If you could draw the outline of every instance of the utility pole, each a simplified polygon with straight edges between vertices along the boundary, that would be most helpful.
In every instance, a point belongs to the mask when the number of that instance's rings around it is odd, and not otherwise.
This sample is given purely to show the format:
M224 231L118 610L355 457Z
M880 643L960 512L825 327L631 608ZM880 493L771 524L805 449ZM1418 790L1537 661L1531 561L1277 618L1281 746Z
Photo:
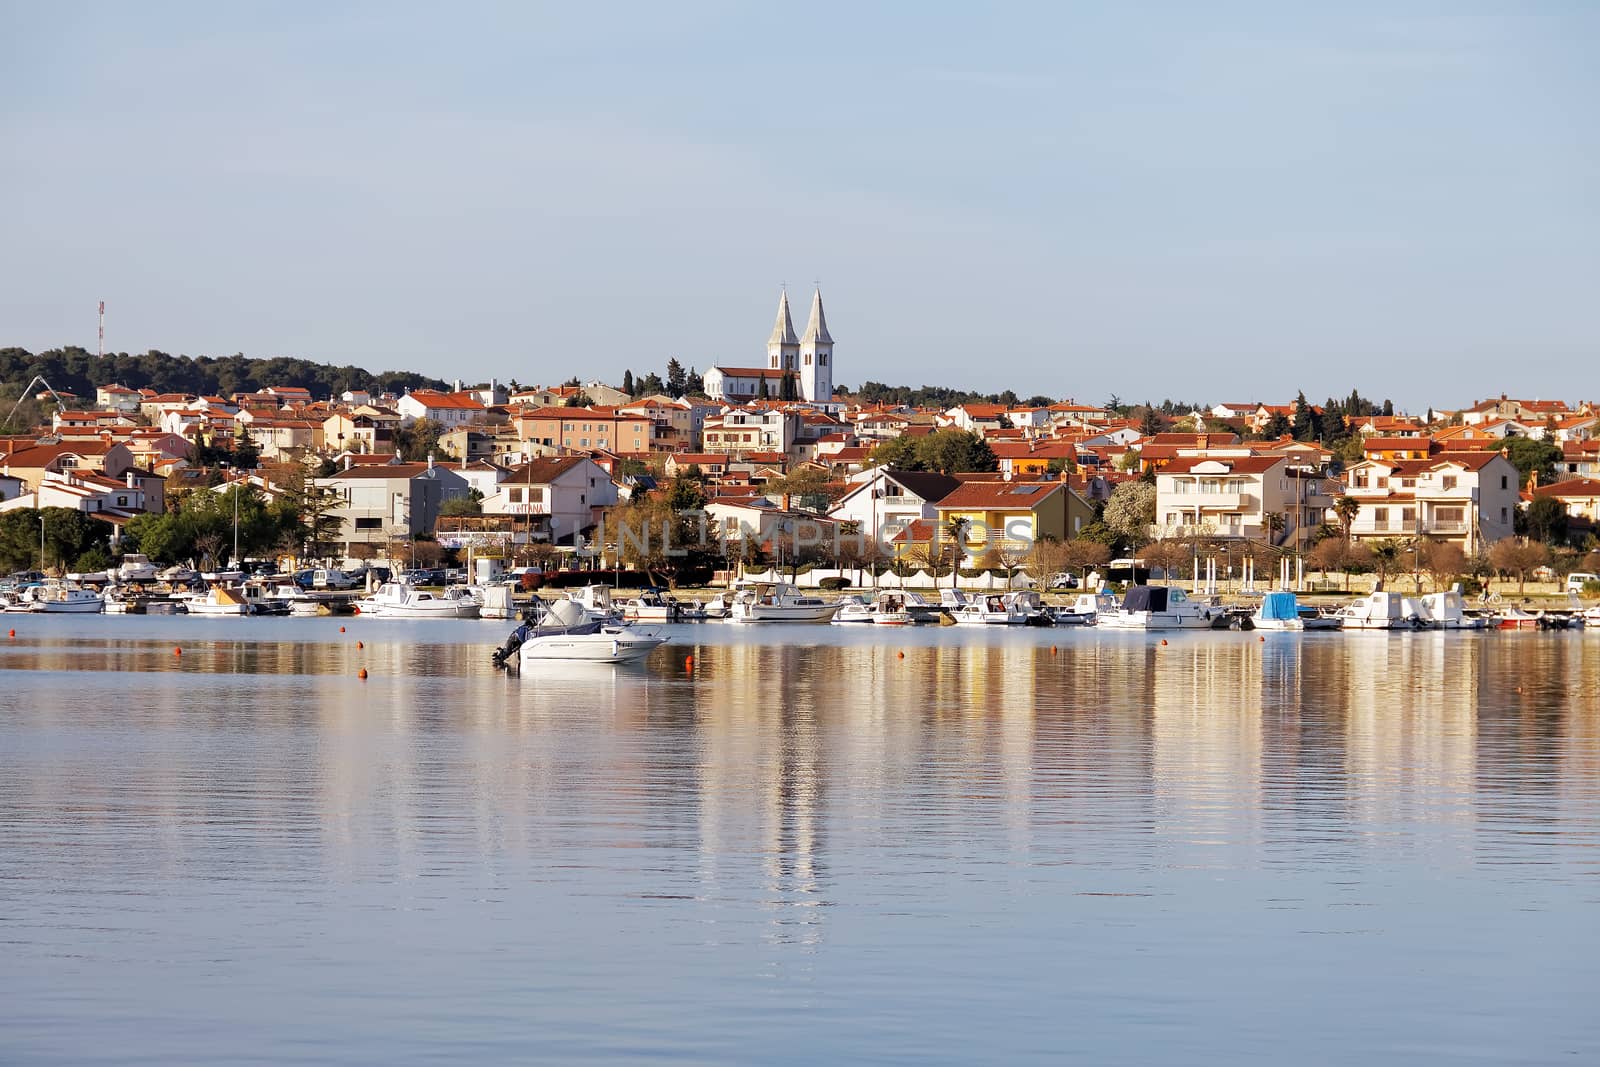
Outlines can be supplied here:
M104 354L104 330L105 304L103 300L98 303L98 344L97 355L103 358Z

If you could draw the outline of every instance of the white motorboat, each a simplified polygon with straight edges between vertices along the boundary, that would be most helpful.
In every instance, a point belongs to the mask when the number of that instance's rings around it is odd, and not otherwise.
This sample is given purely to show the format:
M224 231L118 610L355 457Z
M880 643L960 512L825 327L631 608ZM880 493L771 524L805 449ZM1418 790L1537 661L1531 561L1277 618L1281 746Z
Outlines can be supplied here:
M288 615L306 617L318 615L323 610L321 601L305 592L299 585L293 582L277 583L267 595L267 599L285 607Z
M1298 610L1304 631L1329 631L1342 629L1342 621L1336 609L1306 605L1299 605Z
M1423 596L1420 602L1420 615L1428 628L1448 630L1474 630L1486 628L1486 620L1480 615L1467 613L1461 588L1458 583L1450 591L1430 593Z
M1121 604L1113 611L1099 614L1097 626L1115 629L1140 630L1210 629L1226 615L1219 604L1193 601L1181 587L1134 585L1128 588Z
M436 594L430 591L417 588L403 581L389 581L381 584L374 594L355 602L360 615L384 618L477 618L480 606L469 596L449 591Z
M736 594L736 590L729 590L715 595L705 602L703 609L706 618L715 620L726 619L730 612L732 602Z
M1040 593L1032 589L1023 589L1005 594L1005 599L1012 608L1022 612L1024 624L1032 626L1054 626L1054 617L1045 604Z
M915 612L917 608L932 609L917 593L900 590L883 590L878 593L871 606L872 622L877 625L908 625L918 621Z
M610 587L597 584L591 584L580 589L567 591L565 595L567 601L578 604L583 610L588 621L619 621L621 616L614 604Z
M1052 613L1056 625L1095 625L1100 615L1116 611L1119 605L1115 595L1103 587L1094 592L1080 593L1074 600L1072 604L1054 609Z
M626 624L590 621L581 606L571 601L556 601L537 624L526 623L513 632L505 645L495 651L493 659L496 666L522 670L539 661L583 661L597 663L625 663L643 658L666 640L656 632L636 629Z
M123 583L152 582L157 579L158 571L145 555L137 553L128 553L124 557L116 572L117 579Z
M858 623L871 624L876 620L872 604L868 603L859 593L841 597L838 601L838 609L831 621L835 625Z
M104 610L105 602L101 594L73 585L53 581L26 590L21 601L25 606L19 610L47 613L98 613Z
M175 565L158 572L157 579L174 585L186 585L196 579L198 575L192 568L181 565Z
M730 618L737 622L829 622L840 607L837 602L803 594L791 584L778 582L762 582L736 596L730 610Z
M1306 628L1300 613L1295 594L1287 591L1267 592L1263 597L1262 603L1250 617L1253 628L1260 630L1283 631L1301 631Z
M957 625L1021 625L1027 621L1027 614L1020 606L1003 594L985 594L966 598L966 602L951 612Z
M1411 630L1417 628L1419 620L1415 612L1407 613L1403 597L1396 593L1378 590L1340 609L1336 614L1344 630Z
M660 589L645 588L636 597L622 601L620 605L623 618L627 621L673 622L678 616L678 602Z
M202 595L196 595L186 601L188 614L211 616L241 616L251 614L251 607L241 589L218 584L212 586Z

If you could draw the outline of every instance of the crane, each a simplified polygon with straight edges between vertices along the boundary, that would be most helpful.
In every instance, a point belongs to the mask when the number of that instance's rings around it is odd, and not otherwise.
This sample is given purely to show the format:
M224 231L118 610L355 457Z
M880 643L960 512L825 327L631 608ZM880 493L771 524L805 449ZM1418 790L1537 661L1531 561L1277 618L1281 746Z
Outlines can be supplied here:
M57 392L42 375L36 375L23 390L0 426L9 427L12 419L21 403L28 399L36 387L42 385L49 394L55 400L58 412L66 410L66 403Z

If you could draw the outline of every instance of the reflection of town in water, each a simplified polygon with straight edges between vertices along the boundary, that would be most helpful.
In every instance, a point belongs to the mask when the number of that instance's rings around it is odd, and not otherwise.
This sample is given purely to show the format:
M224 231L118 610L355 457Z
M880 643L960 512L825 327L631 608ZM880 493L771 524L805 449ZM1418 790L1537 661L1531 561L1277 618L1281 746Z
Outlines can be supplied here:
M979 856L1026 864L1082 863L1134 885L1151 865L1355 864L1372 851L1428 849L1439 864L1526 847L1492 832L1537 821L1558 829L1570 804L1593 810L1600 660L1586 641L1463 635L1354 635L1302 639L1232 634L1158 641L1070 634L1038 639L839 639L808 646L798 628L736 635L690 630L643 669L575 668L519 679L487 670L482 646L375 640L358 654L351 641L192 641L181 658L164 641L75 639L9 648L6 713L31 731L94 738L97 744L62 749L49 774L8 773L0 790L7 827L72 825L75 863L125 863L130 848L145 864L218 862L216 830L241 826L260 831L253 862L311 864L344 879L421 875L442 865L600 872L636 893L716 901L760 918L773 942L815 944L841 894L837 867L958 871ZM35 843L36 863L63 862Z

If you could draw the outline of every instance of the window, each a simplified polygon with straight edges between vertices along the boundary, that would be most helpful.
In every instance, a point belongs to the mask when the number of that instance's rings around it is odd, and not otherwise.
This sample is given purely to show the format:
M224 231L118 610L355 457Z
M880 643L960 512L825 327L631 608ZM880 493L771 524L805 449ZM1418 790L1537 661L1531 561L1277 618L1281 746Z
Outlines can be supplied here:
M1405 477L1401 479L1401 486L1404 488L1415 488L1416 484L1416 479L1413 477Z
M1457 484L1457 478L1453 475L1444 475L1442 478L1442 488L1447 491L1455 489Z
M821 366L827 366L829 358L827 353L818 353L818 364Z
M128 506L128 498L125 496L119 496L117 499L117 503L119 507L124 507Z
M1401 515L1401 519L1403 523L1410 524L1414 522L1416 517L1416 511L1414 507L1402 508Z
M812 354L808 352L804 355L803 360L805 366L810 366L812 362Z
M1388 519L1388 508L1384 507L1379 507L1374 509L1373 513L1374 523L1378 525L1387 523Z
M1501 481L1501 486L1502 490L1508 489L1508 476L1502 476ZM1502 521L1504 521L1503 517L1505 509L1502 509Z
M1352 486L1355 488L1368 488L1368 473L1364 470L1356 472L1353 477Z
M355 519L354 525L356 530L376 530L381 529L382 519L375 517L359 517Z
M1503 506L1500 510L1500 522L1503 524L1507 522L1507 509ZM1501 480L1504 482L1504 478Z

